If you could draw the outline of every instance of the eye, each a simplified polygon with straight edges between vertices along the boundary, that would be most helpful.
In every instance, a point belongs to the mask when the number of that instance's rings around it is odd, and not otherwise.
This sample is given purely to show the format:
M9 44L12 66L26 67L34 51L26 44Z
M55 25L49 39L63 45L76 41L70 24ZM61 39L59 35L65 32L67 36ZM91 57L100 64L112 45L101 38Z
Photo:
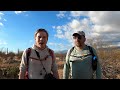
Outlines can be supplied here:
M41 38L41 36L38 36L38 38Z
M81 36L78 36L78 39L81 39Z
M76 37L73 37L73 39L76 39Z
M81 39L83 37L79 36L74 36L73 39L77 39L75 38Z
M43 36L44 39L48 37L44 36Z

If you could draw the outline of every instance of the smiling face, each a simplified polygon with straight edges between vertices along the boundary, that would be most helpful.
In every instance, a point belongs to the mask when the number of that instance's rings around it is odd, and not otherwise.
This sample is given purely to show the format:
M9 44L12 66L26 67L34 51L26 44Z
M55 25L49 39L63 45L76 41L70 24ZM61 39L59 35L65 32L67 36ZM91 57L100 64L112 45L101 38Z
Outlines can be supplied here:
M48 40L48 36L47 36L46 32L42 31L40 31L36 34L35 39L36 46L39 47L37 48L44 49L45 48Z

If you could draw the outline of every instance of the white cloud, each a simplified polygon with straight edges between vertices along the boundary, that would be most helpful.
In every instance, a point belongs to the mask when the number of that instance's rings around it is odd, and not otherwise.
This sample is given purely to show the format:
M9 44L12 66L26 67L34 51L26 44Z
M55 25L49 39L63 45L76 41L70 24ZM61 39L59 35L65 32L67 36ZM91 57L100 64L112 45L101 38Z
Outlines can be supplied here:
M91 21L95 23L96 24L105 25L103 24L114 25L118 25L119 24L120 26L119 21L120 23L120 11L91 11L93 12L89 12L88 15L90 17Z
M2 16L5 14L1 12L0 13L0 20L2 20Z
M5 19L3 19L3 21L8 21Z
M111 43L115 41L120 42L120 40L117 39L120 38L120 29L119 31L120 25L120 11L95 11L97 12L93 11L95 12L89 12L88 15L92 23L94 23L93 29L92 29L94 33L100 34L99 35L99 37L104 38L104 41L108 42L107 41L111 42Z
M0 12L0 26L4 26L3 24L3 20L4 22L5 20L3 17L4 13L2 12Z
M65 16L66 11L60 11L59 14L55 15L60 18L66 17Z
M27 11L15 11L15 14L20 14L25 12Z
M0 26L3 26L3 23L0 22Z
M4 13L0 12L0 16L4 15Z
M71 11L70 14L70 16L75 17L79 17L84 15L85 17L88 13L88 11Z
M71 19L67 21L69 22L65 24L60 26L54 26L54 29L56 29L56 34L55 36L59 38L69 40L67 41L72 42L71 37L73 32L78 31L76 30L81 30L85 31L86 35L86 38L90 38L92 39L97 38L95 39L100 38L102 39L100 40L103 40L107 42L107 41L110 42L116 42L116 43L120 42L119 37L120 39L120 11L71 11L68 16L70 17L66 17ZM64 15L62 16L66 16L65 14L66 14L65 12ZM80 17L83 16L83 18Z
M61 26L57 26L53 28L57 30L56 31L55 37L62 39L67 39L71 44L72 42L72 34L75 32L79 30L82 30L86 32L87 34L89 29L90 31L91 27L89 26L90 22L89 24L89 19L84 19L80 21L79 19L72 19L70 23L69 21L67 24ZM90 35L87 36L90 37Z
M58 35L55 35L55 37L62 38L64 38L64 35L60 34L56 34Z
M113 46L120 46L120 42L119 42L115 45Z
M50 43L52 42L48 43L50 45L54 45L56 43Z
M61 43L53 43L51 42L47 44L49 44L49 45L54 47L54 50L66 50L70 48L72 46L68 44L66 45L65 45ZM58 47L59 47L59 48L58 49Z
M71 21L70 25L72 29L76 29L79 28L80 24L80 22L79 21L74 19L73 21L72 19L72 23Z
M80 11L71 11L70 14L71 12L71 16L76 17L76 16L80 16L82 12Z

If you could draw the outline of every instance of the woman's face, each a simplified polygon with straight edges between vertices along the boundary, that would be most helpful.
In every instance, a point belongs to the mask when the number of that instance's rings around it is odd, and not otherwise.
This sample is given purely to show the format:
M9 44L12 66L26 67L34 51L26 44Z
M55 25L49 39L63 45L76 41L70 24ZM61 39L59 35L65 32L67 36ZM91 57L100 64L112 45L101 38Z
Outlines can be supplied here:
M40 49L44 49L46 46L48 39L48 37L46 33L42 31L41 31L37 33L35 38L36 46L40 48Z

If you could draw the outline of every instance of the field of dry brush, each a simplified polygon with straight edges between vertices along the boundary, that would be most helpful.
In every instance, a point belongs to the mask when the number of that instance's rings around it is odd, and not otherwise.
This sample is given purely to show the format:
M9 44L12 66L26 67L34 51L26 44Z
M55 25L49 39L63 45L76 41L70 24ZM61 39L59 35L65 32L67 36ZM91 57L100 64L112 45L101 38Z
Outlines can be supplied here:
M116 49L106 50L102 49L104 50L97 50L98 55L101 63L102 69L102 78L105 79L120 79L120 68L119 70L120 66L120 49ZM20 59L21 55L5 55L5 54L1 52L0 55L0 79L18 79L18 74L19 70L18 67L19 69ZM63 69L63 67L65 59L65 54L56 54L56 57L58 68L60 79L62 79Z

